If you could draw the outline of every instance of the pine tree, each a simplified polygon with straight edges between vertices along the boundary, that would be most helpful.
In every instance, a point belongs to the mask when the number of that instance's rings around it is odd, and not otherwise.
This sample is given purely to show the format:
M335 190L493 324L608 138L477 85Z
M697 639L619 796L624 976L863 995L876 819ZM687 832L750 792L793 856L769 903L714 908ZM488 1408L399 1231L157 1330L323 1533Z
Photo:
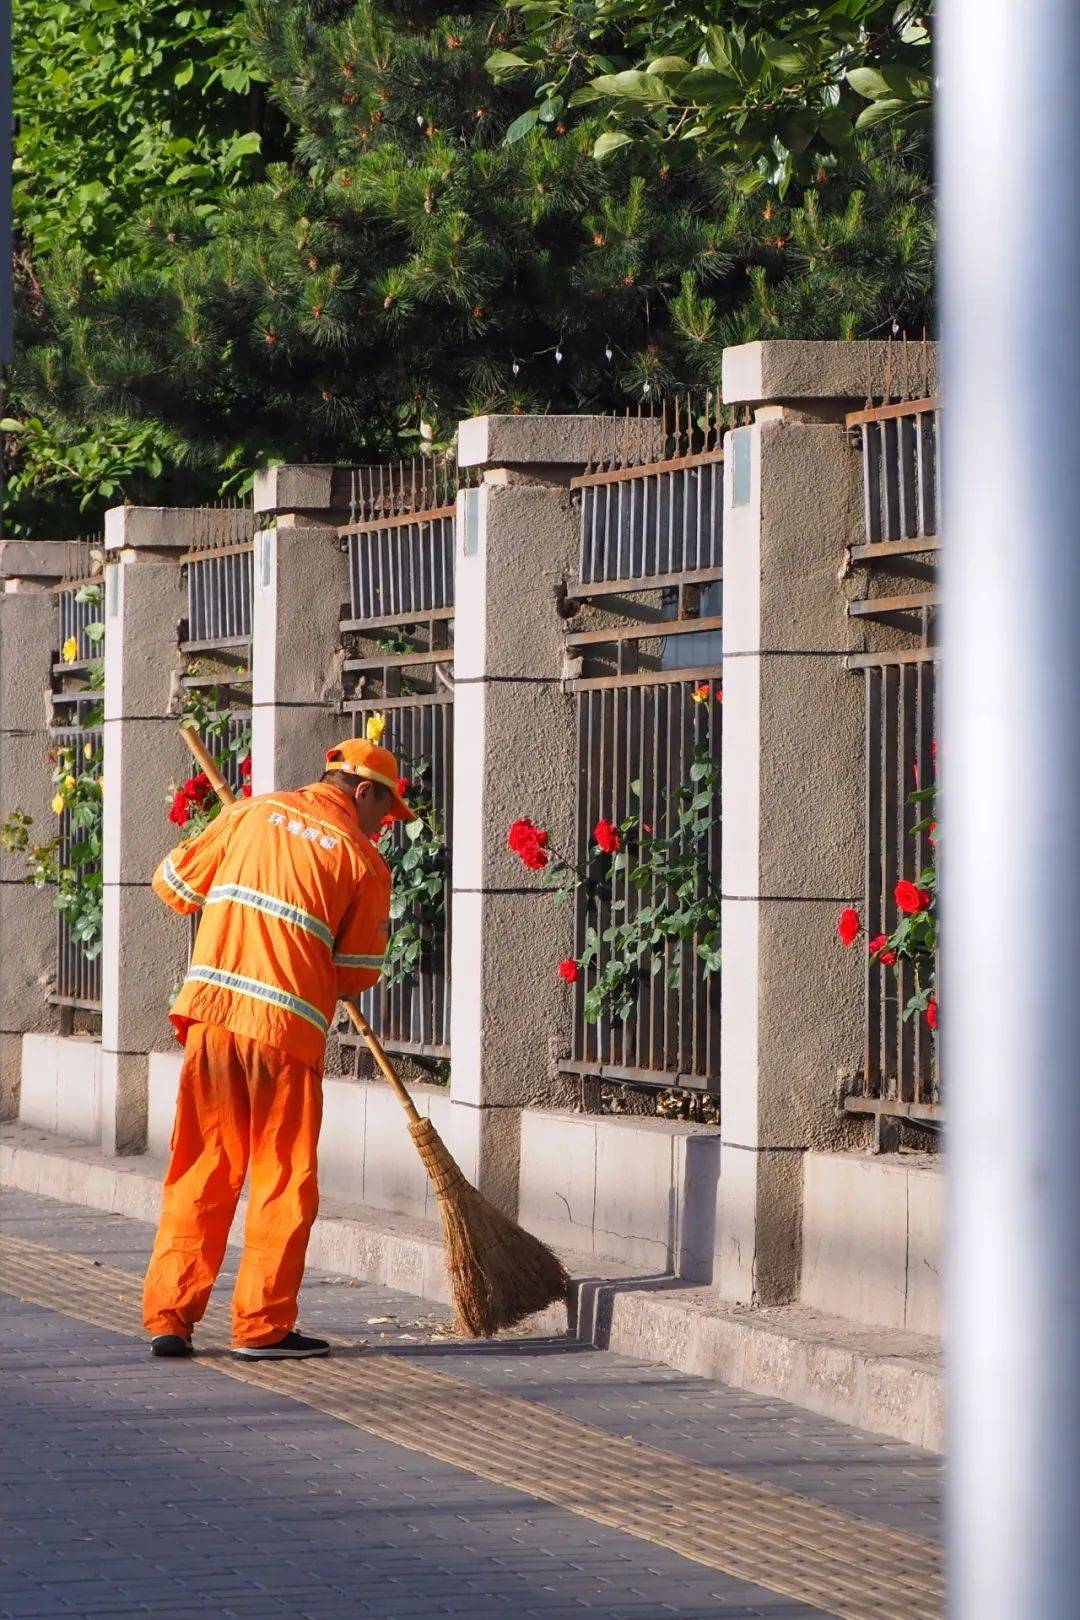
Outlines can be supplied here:
M39 413L81 430L152 423L167 480L183 481L188 501L218 490L266 460L343 460L415 448L423 419L447 435L459 417L483 411L593 410L642 402L677 384L717 380L723 344L761 336L850 336L898 324L917 333L929 317L932 247L925 154L890 143L866 149L863 170L845 183L826 178L800 206L782 203L751 176L638 145L599 165L591 156L598 126L551 124L508 146L504 134L532 101L520 84L494 84L483 64L512 24L505 13L374 0L321 5L250 0L249 21L257 63L291 129L292 161L271 166L264 181L238 187L210 227L193 208L156 206L132 222L128 253L103 270L74 253L55 255L43 273L44 303L28 328L18 387Z

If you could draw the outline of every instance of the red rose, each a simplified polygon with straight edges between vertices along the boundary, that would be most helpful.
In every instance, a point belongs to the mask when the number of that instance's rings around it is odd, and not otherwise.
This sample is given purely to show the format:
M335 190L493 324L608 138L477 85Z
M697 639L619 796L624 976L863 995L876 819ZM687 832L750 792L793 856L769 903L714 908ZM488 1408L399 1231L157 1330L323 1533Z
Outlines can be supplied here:
M569 984L577 983L579 975L578 963L573 959L565 959L560 963L558 971L562 979Z
M210 782L205 773L201 771L183 783L182 790L190 802L200 807L212 791Z
M247 798L252 796L252 789L250 781L244 781L241 786L241 797Z
M548 838L548 831L536 826L530 818L522 818L513 823L508 832L508 846L522 861L529 870L541 870L548 864L549 856L547 852Z
M399 797L404 797L409 791L411 787L411 781L407 778L403 776L398 778L397 787L397 793Z
M618 828L611 822L601 818L597 823L594 829L594 838L600 850L606 853L615 853L621 848Z
M188 799L184 791L180 788L176 793L168 813L168 820L178 826L185 826L189 818L190 811Z
M928 830L928 839L931 845L936 846L936 838L935 836L937 823L933 820L931 820Z
M915 914L925 910L929 906L931 898L929 891L916 885L905 878L897 883L894 892L896 902L901 911L907 914Z
M938 1004L936 998L931 998L926 1009L926 1013L927 1021L931 1030L936 1031L938 1027Z
M239 762L239 775L241 779L250 778L252 767L250 754Z
M861 924L857 911L852 908L846 908L841 914L838 924L838 935L845 949L853 944L861 929Z
M723 689L719 687L715 689L714 694L715 701L722 703L723 701Z
M868 950L871 955L877 954L887 943L888 937L885 933L881 933L868 941Z

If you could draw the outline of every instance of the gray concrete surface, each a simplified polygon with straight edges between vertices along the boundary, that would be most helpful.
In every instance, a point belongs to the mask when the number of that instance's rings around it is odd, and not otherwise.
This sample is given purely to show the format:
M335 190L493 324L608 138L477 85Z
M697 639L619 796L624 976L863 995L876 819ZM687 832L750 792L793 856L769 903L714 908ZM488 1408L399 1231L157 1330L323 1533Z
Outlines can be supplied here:
M191 1615L378 1616L385 1620L444 1615L567 1617L810 1620L820 1612L408 1450L193 1364L154 1362L132 1341L5 1297L3 1374L6 1433L0 1476L6 1530L0 1550L0 1616ZM666 1369L547 1338L471 1346L446 1340L445 1311L379 1288L314 1273L304 1285L301 1319L305 1327L423 1360L459 1377L567 1412L592 1424L929 1538L936 1534L939 1464L926 1455L788 1407ZM148 1224L7 1192L0 1197L0 1222L7 1233L140 1272L152 1237Z

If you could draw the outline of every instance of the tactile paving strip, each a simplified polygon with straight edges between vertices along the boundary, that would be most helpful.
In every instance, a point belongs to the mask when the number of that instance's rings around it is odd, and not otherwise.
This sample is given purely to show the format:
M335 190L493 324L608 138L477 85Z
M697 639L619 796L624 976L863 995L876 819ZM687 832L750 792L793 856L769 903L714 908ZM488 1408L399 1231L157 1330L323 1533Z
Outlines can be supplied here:
M199 1329L200 1356L195 1364L285 1396L375 1435L540 1499L848 1620L936 1620L944 1610L939 1550L932 1544L786 1491L610 1434L535 1403L487 1390L395 1356L349 1349L324 1361L243 1363L228 1356L228 1311L212 1306ZM2 1235L0 1290L71 1317L130 1336L142 1337L138 1278L113 1266Z

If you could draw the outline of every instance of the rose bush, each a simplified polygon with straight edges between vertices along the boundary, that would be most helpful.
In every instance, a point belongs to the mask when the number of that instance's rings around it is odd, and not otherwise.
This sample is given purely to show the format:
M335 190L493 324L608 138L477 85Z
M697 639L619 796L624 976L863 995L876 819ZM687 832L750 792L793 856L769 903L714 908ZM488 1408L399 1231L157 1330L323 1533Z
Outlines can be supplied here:
M430 793L430 762L425 757L402 762L405 773L398 781L398 791L416 811L418 819L406 823L387 817L378 844L391 870L392 885L390 938L383 966L383 982L390 987L416 975L426 966L442 939L445 926L445 890L447 855L444 830Z
M709 866L710 835L719 814L719 763L704 746L697 748L688 779L669 794L658 819L659 832L635 811L617 823L601 817L594 827L589 851L581 867L553 845L548 830L526 817L512 823L507 844L530 870L541 871L541 883L563 900L581 890L587 907L584 945L579 955L562 960L556 971L570 985L592 968L593 980L584 997L585 1017L592 1022L607 1014L626 1020L637 1006L642 985L653 975L665 972L668 984L678 986L682 944L691 944L706 976L720 966L720 897L718 881ZM641 798L641 781L629 784L634 797ZM628 884L638 898L627 899Z
M909 999L902 1014L905 1020L919 1013L925 1014L930 1030L937 1032L939 1009L935 989L938 937L936 910L937 881L936 862L932 861L921 871L917 882L903 877L895 884L893 896L899 920L890 933L880 932L866 942L872 962L884 969L891 968L899 975L901 962L909 962L914 970L915 992ZM909 829L913 836L925 832L931 845L936 846L937 823L934 815L935 785L918 788L907 797L907 804L926 806L927 813ZM845 949L852 947L863 931L858 912L849 907L842 912L837 925L838 935ZM936 760L936 742L931 751Z
M0 849L25 856L26 880L38 888L55 887L54 904L66 920L70 935L89 961L101 951L102 925L103 774L102 745L97 732L103 717L103 704L96 702L77 705L78 726L88 734L81 743L76 739L57 744L46 753L54 789L50 803L54 815L65 819L58 831L41 843L31 842L33 818L17 807L0 824ZM81 671L82 691L97 691L104 685L104 659L96 653L87 659ZM97 608L102 602L102 584L90 580L75 591L75 602ZM91 648L101 647L106 632L103 621L91 616L81 630ZM73 665L78 660L79 644L76 636L68 636L60 650L62 664Z
M183 706L181 724L193 728L207 745L218 769L240 797L251 795L251 726L233 727L231 710L220 706L218 690L214 687L205 695L197 692L189 694ZM185 839L193 837L220 815L221 806L205 773L198 771L180 783L172 782L169 787L170 801L167 817L169 822L183 829Z

